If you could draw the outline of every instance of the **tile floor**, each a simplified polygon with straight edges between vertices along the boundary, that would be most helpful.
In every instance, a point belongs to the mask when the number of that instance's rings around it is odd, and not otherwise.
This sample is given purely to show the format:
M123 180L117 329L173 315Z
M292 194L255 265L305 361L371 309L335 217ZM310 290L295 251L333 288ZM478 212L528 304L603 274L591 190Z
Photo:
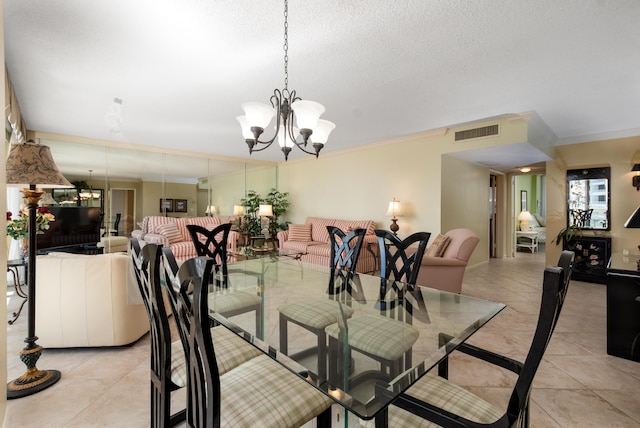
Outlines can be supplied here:
M640 427L640 364L606 355L605 285L573 281L557 328L534 383L531 422L531 427ZM61 370L62 378L56 385L35 395L7 402L5 427L145 427L149 426L148 369L148 336L128 347L101 349L46 350L38 364L39 368ZM518 253L516 258L497 259L468 270L464 282L463 293L505 303L509 306L472 338L470 342L521 360L528 347L535 324L539 301L541 280L544 263L544 253ZM490 368L465 356L453 354L450 373L452 381L465 386L497 405L505 407L513 380L510 374ZM26 333L26 318L24 313L15 324L7 327L8 379L13 379L24 373L24 365L17 359ZM7 297L9 315L18 304L10 286Z

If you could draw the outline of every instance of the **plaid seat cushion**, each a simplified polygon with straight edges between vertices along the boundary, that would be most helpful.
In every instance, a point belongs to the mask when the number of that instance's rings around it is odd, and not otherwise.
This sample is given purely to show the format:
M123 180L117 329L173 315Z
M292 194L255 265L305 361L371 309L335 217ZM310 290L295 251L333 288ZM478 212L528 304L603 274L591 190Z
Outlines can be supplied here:
M299 302L284 305L278 308L279 312L290 319L309 327L316 329L322 328L330 325L336 323L340 312L339 303L331 300L313 300L309 301ZM346 305L342 305L342 310L345 317L350 318L353 314L354 310L350 307Z
M490 424L502 417L503 413L484 400L464 389L438 376L426 374L408 390L407 394L469 420L484 424ZM433 427L437 426L395 406L389 406L389 426Z
M223 314L236 311L240 309L249 307L251 306L260 305L262 299L257 295L243 292L227 293L221 291L214 293L210 293L208 300L209 307L216 312Z
M219 373L221 375L246 362L262 354L262 352L225 327L221 326L211 328L212 338L214 345ZM182 342L179 340L172 343L171 352L172 352L171 379L177 386L182 387L186 386L187 381L186 364Z
M181 341L177 340L171 344L171 372L170 376L173 383L180 387L185 387L187 382L187 375L186 371L187 369L183 347Z
M292 373L266 355L261 355L220 376L220 389L223 399L221 403L221 427L261 427L265 428L298 427L303 425L314 418L332 405L333 401L324 394L316 389L305 380Z
M403 356L403 354L413 346L419 336L418 330L406 323L385 317L369 315L364 315L352 318L347 321L348 329L348 337L349 345L354 348L390 361L395 360ZM326 328L326 332L330 337L338 338L339 332L339 327L336 323Z

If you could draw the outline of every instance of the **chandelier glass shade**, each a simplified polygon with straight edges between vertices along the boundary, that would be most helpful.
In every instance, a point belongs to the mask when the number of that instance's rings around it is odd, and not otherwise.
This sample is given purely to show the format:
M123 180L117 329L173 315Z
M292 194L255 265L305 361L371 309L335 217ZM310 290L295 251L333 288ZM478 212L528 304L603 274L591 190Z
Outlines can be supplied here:
M251 154L255 151L261 151L267 148L277 139L287 161L289 154L294 146L305 153L317 156L328 140L329 135L336 125L331 122L319 119L326 109L322 104L308 100L304 100L296 96L296 90L288 91L288 0L284 1L284 61L285 77L283 90L276 89L270 99L271 105L257 102L245 102L241 106L245 114L237 117L241 127L243 136ZM275 132L272 136L262 140L260 138L270 124L274 116L276 117Z

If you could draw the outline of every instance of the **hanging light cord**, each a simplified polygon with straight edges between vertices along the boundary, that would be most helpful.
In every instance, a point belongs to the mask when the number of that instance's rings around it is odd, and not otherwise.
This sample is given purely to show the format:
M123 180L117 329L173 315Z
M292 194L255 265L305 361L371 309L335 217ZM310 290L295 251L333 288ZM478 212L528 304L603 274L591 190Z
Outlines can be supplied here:
M284 53L284 69L285 73L284 82L284 88L283 92L286 93L284 97L288 98L288 0L284 0L284 43L283 47Z

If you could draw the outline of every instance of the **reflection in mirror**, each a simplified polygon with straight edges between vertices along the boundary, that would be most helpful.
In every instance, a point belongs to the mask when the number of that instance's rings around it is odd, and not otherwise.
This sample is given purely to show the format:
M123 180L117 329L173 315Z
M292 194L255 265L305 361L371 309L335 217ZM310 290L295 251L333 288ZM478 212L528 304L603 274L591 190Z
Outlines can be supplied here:
M232 215L234 206L245 196L248 189L254 190L265 196L272 187L277 187L276 166L237 160L210 159L205 156L172 154L105 145L71 141L55 136L38 136L41 143L50 146L52 154L61 172L71 181L85 181L91 189L102 190L103 234L130 236L131 230L140 229L145 215L164 215L174 217L190 217L207 215L207 206L216 206L215 215ZM171 203L171 210L161 210L161 199Z
M609 190L610 172L610 167L603 167L601 168L588 168L576 170L567 170L568 217L567 222L569 226L577 226L584 229L591 229L610 230L610 194Z

